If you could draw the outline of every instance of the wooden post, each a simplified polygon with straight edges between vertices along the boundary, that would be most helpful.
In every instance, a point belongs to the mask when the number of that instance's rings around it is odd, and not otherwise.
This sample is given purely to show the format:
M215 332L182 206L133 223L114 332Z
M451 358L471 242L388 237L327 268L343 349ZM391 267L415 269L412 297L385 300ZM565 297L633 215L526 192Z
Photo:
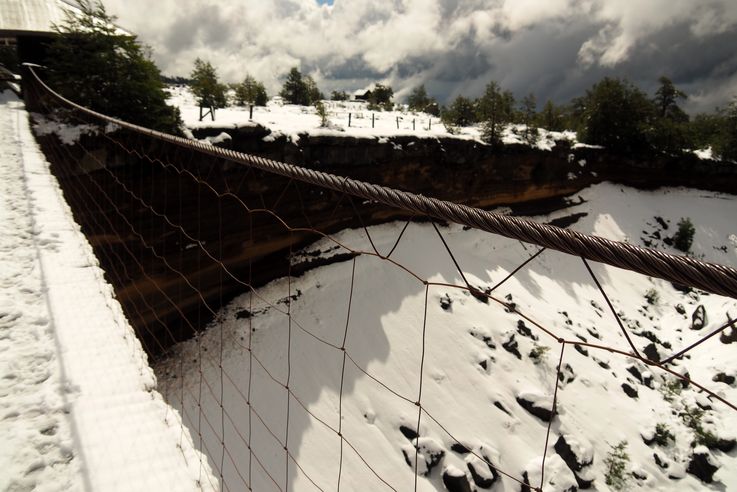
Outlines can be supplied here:
M372 128L376 127L375 126L375 113L372 113Z
M431 117L428 122L428 131L430 131L432 127L432 122Z
M413 130L416 130L416 126L415 121L416 121L413 117L412 125L413 123Z
M399 123L400 117L397 116L396 120L396 124L398 130L399 128Z
M348 127L351 127L351 117L352 115L349 111L348 118Z
M201 121L209 114L211 117L212 121L215 121L215 112L214 107L210 106L208 110L208 111L203 113L203 108L201 105L199 108L199 121Z
M253 118L253 104L250 105L249 115L249 119L252 120Z

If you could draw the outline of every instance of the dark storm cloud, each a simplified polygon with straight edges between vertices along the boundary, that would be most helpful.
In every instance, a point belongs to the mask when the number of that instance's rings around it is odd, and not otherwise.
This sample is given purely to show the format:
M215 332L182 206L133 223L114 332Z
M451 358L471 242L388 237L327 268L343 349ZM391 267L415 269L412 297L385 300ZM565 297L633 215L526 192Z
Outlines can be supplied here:
M737 3L732 0L650 0L643 2L624 0L349 0L336 1L333 6L320 6L313 0L242 0L225 3L214 0L162 0L153 4L144 0L105 0L124 25L140 34L142 40L152 46L165 73L188 74L196 56L211 60L226 80L240 80L247 71L264 81L272 92L277 90L284 74L295 65L312 75L324 90L343 89L350 91L376 81L391 84L400 98L421 82L443 102L459 95L478 96L490 80L495 80L520 97L533 91L541 102L548 98L565 103L605 76L627 77L647 91L652 91L659 75L667 75L692 95L686 106L693 111L726 103L737 90L737 29Z

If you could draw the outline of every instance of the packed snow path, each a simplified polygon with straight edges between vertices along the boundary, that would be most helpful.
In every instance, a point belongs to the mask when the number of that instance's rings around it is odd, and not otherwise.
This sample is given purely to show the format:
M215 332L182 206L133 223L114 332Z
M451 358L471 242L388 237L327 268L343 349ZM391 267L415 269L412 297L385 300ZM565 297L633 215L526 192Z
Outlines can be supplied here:
M56 181L34 139L21 101L9 92L0 93L0 379L0 490L209 490L218 487L206 463L194 448L188 431L182 427L180 419L155 389L156 381L140 345L105 280L90 247L74 221Z

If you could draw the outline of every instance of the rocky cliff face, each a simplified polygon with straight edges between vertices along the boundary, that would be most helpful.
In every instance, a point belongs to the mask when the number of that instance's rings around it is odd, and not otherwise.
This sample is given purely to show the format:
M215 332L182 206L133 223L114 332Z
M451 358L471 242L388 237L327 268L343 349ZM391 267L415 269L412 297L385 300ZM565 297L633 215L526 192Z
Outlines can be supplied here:
M126 313L149 354L156 356L205 325L219 307L241 292L287 274L297 275L314 266L313 262L289 263L290 253L326 234L342 229L409 217L405 212L356 199L191 152L138 136L118 132L105 136L84 135L75 146L59 145L52 134L40 138L78 221L91 241ZM594 183L607 180L639 187L678 185L732 192L737 188L737 166L689 157L675 158L660 155L645 160L615 156L599 150L583 148L574 149L562 142L551 151L534 150L524 146L507 146L497 150L469 140L398 137L384 140L335 137L301 137L296 143L283 137L265 139L269 130L254 127L237 129L209 129L196 132L197 139L226 132L233 138L226 143L230 148L365 181L483 208L509 204L518 213L537 213L561 204L559 199ZM138 149L144 159L123 149Z

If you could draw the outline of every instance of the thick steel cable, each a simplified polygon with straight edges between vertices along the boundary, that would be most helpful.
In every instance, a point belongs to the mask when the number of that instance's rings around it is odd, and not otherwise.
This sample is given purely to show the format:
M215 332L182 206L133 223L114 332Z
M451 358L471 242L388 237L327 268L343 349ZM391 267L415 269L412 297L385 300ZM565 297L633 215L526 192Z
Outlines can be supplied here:
M656 250L610 240L520 218L507 216L475 208L326 173L231 150L149 129L108 116L79 105L55 92L40 79L31 65L26 66L40 86L52 96L66 105L95 118L147 136L205 154L354 196L373 201L410 212L460 224L620 268L663 279L679 285L686 285L719 295L737 298L737 270L727 266L702 261L689 257L671 254Z

